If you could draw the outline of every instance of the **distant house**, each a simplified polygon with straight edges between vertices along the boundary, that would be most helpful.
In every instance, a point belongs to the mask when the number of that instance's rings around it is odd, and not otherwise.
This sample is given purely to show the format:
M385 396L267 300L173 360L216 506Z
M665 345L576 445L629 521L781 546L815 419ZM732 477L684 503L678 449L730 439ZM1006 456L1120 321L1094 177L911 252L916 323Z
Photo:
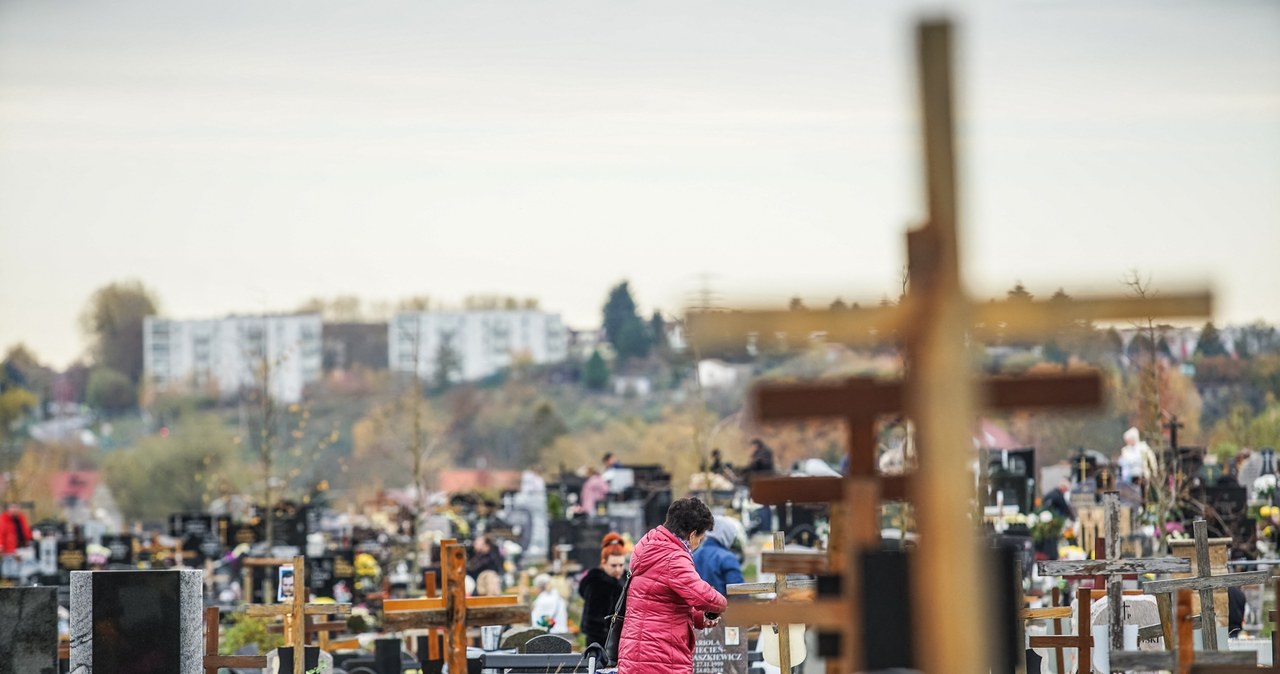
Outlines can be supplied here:
M650 395L652 391L652 383L649 377L634 375L619 375L612 378L612 385L614 394L620 396L627 396L646 397Z
M698 375L701 386L705 389L714 389L731 388L749 380L752 375L752 367L748 365L735 365L716 359L705 359L698 362Z
M238 316L205 320L174 320L150 316L144 321L144 364L146 380L155 392L213 391L225 398L266 383L275 400L288 403L300 401L305 386L320 380L322 361L322 327L320 314L288 314L284 315Z

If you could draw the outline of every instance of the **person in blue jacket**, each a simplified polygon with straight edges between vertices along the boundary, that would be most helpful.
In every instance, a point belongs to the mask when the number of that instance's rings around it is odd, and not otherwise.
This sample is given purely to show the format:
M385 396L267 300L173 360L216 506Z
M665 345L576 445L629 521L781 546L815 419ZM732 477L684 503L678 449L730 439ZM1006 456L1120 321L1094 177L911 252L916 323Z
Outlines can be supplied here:
M744 582L739 558L733 549L739 535L738 524L728 517L715 516L713 529L708 532L702 545L693 552L693 560L696 571L701 578L723 595L727 595L726 588L728 584L740 583Z

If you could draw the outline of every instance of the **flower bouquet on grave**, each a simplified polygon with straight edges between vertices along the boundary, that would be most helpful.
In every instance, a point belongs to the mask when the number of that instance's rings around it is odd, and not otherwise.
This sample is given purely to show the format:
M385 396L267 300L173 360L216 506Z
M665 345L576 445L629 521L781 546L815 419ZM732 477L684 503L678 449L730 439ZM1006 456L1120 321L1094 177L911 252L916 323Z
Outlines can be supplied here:
M1056 543L1060 538L1065 527L1066 522L1065 518L1059 516L1048 510L1042 510L1029 518L1029 525L1031 536L1036 543Z
M1267 474L1257 478L1252 485L1250 497L1254 500L1261 500L1271 502L1277 487L1277 476L1274 474Z
M356 555L354 562L356 578L355 582L356 590L365 594L377 591L380 587L382 572L381 566L375 557L368 553L363 552Z

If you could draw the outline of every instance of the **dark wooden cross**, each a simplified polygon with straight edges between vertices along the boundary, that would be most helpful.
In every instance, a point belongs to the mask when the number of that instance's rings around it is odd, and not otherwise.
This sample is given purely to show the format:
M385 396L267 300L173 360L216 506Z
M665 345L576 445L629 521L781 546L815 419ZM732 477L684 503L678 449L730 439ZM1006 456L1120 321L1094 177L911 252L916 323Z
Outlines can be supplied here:
M462 545L454 543L441 546L443 599L400 600L389 609L384 605L384 615L387 625L396 630L443 627L447 638L446 664L450 672L467 672L466 650L468 643L466 630L469 624L480 625L510 625L530 622L531 607L514 603L515 597L467 597L465 588L466 552ZM411 608L406 602L414 602L422 608Z
M751 482L752 499L763 504L834 502L828 555L805 559L793 553L764 554L761 565L767 572L783 568L798 573L838 573L844 577L840 584L845 596L857 607L860 594L856 561L858 551L879 544L878 499L905 500L907 476L877 476L877 420L884 415L903 412L905 386L900 382L861 377L834 383L763 385L756 389L754 399L755 416L764 423L809 418L840 418L847 425L848 476L839 478L757 478ZM1096 372L1020 378L998 377L983 382L981 402L985 408L1000 409L1095 407L1102 402L1103 381ZM828 658L829 671L852 671L862 668L861 646L858 642L863 617L854 609L837 628L841 635L840 658Z
M1200 519L1193 522L1196 560L1194 577L1151 581L1142 583L1143 593L1157 595L1170 593L1183 589L1195 590L1199 593L1202 640L1206 651L1219 651L1217 636L1217 618L1213 600L1214 591L1234 586L1261 584L1270 579L1270 570L1265 570L1212 576L1206 520Z
M692 312L685 321L694 348L701 354L723 347L738 348L755 336L785 335L800 343L819 333L832 342L870 344L901 341L909 358L902 407L915 424L919 466L912 480L916 520L923 545L911 571L916 632L930 637L921 641L919 669L929 672L983 673L990 667L993 640L985 614L988 585L966 504L973 495L968 475L968 453L975 410L968 340L976 326L997 329L1010 339L1039 337L1073 321L1154 318L1203 318L1211 312L1209 293L1151 298L1104 298L1066 302L973 302L965 295L961 278L952 96L951 25L943 19L921 22L917 40L928 223L907 234L910 291L900 306L831 311ZM849 597L844 592L844 612L837 620L848 622ZM824 600L821 596L809 613L821 614Z

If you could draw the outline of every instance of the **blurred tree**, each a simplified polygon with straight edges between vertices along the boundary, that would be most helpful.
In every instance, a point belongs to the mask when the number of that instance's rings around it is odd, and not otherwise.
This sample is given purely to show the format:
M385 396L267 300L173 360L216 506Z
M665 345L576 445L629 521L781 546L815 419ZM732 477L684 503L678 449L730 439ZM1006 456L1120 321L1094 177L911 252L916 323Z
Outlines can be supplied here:
M157 314L157 301L153 293L136 280L114 282L97 290L89 299L80 317L81 327L90 343L90 352L96 365L106 366L124 375L135 385L140 381L143 369L143 318Z
M1013 288L1006 292L1009 300L1020 301L1031 301L1034 297L1019 280Z
M583 384L588 390L599 391L603 390L607 387L610 375L608 367L598 349L593 351L592 355L588 360L583 371Z
M622 282L610 290L608 299L603 309L603 326L608 340L613 346L620 362L632 358L641 358L648 355L651 345L647 329L639 315L627 281Z
M53 399L53 386L58 374L53 369L40 363L34 354L23 344L19 343L10 348L4 358L4 366L11 374L11 381L20 380L16 382L44 401Z
M138 399L136 386L125 375L109 367L101 366L93 368L90 374L87 389L87 402L92 408L111 415L118 414L136 407Z
M1221 335L1212 321L1205 323L1198 340L1195 351L1195 355L1207 357L1227 355L1227 351L1221 339Z
M538 404L528 424L528 432L523 434L525 440L519 468L528 468L540 465L542 452L552 445L560 437L568 433L568 428L550 401L542 400Z
M669 348L668 338L666 332L666 323L660 311L655 310L649 322L650 336L654 350L662 354L666 354Z
M185 418L173 428L167 438L154 435L143 438L133 447L116 451L108 455L104 463L105 478L120 509L127 518L161 523L172 512L205 510L211 500L224 496L243 493L244 486L252 482L252 470L231 432L216 415L203 414Z
M441 331L439 335L440 339L435 356L435 368L432 374L432 386L437 391L443 391L462 375L462 362L460 354L454 345L455 333L451 331Z

